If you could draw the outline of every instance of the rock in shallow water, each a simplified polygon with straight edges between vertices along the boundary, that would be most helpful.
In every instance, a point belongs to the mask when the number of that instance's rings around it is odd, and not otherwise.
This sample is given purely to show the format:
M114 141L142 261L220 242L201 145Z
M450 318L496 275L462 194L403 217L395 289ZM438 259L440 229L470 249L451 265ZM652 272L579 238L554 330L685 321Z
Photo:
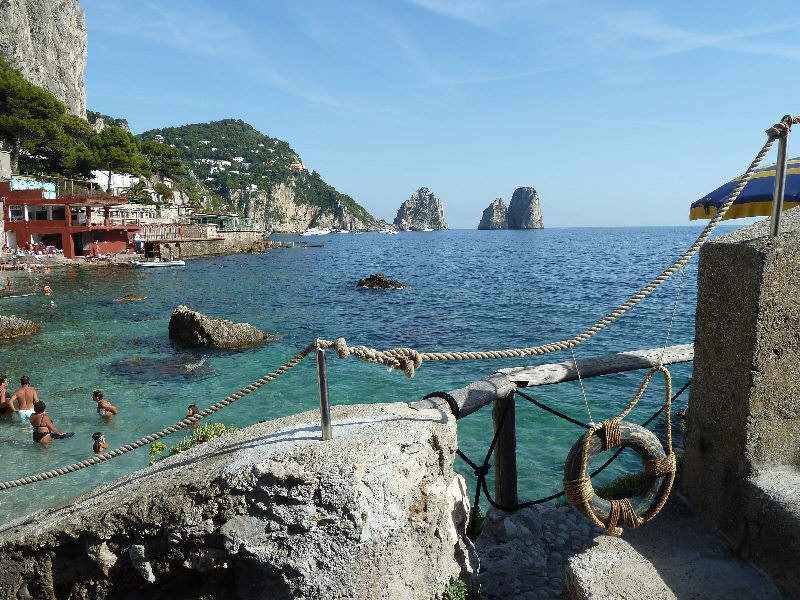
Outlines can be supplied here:
M234 323L228 320L204 315L180 304L172 314L169 325L169 336L171 340L183 346L196 347L207 347L229 349L235 349L263 341L269 338L269 334L261 331L248 323Z
M397 280L389 279L382 273L375 273L364 279L359 280L358 287L386 289L403 289L406 287Z

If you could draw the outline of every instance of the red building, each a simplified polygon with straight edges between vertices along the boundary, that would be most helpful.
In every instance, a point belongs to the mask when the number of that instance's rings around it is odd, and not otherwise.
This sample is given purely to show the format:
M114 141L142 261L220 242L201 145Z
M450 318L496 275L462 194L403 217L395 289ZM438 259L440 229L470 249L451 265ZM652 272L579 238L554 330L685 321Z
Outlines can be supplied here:
M55 247L62 250L64 257L69 258L91 254L93 245L102 254L121 252L129 246L130 241L139 230L139 226L117 218L112 222L110 215L111 207L127 204L127 200L91 190L77 190L73 193L60 195L57 187L52 183L16 178L0 182L0 199L3 203L4 243L13 248L25 248L28 243Z

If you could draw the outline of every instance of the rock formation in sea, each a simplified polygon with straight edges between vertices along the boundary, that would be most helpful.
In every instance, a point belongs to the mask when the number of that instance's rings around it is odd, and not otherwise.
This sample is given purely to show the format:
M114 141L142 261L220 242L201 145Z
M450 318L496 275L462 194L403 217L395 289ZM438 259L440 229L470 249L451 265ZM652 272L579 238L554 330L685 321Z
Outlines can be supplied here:
M12 315L8 316L0 315L0 339L32 334L41 331L42 327L30 321Z
M387 278L384 273L375 273L366 278L362 279L358 281L357 287L392 289L403 289L406 287L397 280Z
M451 578L473 579L479 563L466 532L470 496L463 477L452 470L457 444L456 419L439 409L415 410L402 403L332 406L332 439L321 442L319 409L241 429L168 457L154 465L49 508L0 525L0 587L3 598L205 598L250 600L312 598L350 599L396 598L423 600L440 597ZM213 418L226 420L223 410Z
M415 192L411 197L402 204L394 220L394 225L404 231L417 230L446 230L450 228L444 218L442 202L431 193L425 186Z
M539 198L534 188L530 187L520 187L515 190L508 208L508 229L539 229L543 228L543 221L541 213Z
M507 210L504 202L502 198L498 198L483 211L482 217L478 227L479 230L500 230L508 228L508 223Z
M86 90L84 80L87 57L87 31L83 9L77 0L6 0L0 3L0 54L31 83L48 90L64 104L68 113L86 118Z
M168 326L170 339L181 345L191 347L206 347L230 349L243 347L268 339L269 335L246 323L235 323L228 320L209 316L192 310L184 305L180 305L173 312Z

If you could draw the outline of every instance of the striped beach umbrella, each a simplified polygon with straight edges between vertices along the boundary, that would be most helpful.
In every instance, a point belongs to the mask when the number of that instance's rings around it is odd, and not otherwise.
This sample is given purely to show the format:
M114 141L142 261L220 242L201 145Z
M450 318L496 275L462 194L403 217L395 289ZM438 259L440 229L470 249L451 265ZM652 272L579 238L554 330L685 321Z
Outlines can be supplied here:
M724 216L722 220L758 216L770 216L776 171L776 164L770 164L756 170L751 179L743 189L737 199ZM714 217L717 211L733 190L742 177L738 177L691 204L690 211L690 220L707 219ZM786 178L783 209L786 210L800 205L800 158L794 158L787 161Z

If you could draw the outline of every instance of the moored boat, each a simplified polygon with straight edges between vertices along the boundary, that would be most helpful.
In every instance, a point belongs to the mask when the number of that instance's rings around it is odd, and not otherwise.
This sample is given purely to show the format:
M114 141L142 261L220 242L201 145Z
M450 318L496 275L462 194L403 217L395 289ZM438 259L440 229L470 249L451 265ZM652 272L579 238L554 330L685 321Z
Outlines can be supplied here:
M156 267L168 267L185 266L185 261L178 259L174 259L172 260L159 260L145 261L131 260L130 264L137 267L145 267L149 268Z

